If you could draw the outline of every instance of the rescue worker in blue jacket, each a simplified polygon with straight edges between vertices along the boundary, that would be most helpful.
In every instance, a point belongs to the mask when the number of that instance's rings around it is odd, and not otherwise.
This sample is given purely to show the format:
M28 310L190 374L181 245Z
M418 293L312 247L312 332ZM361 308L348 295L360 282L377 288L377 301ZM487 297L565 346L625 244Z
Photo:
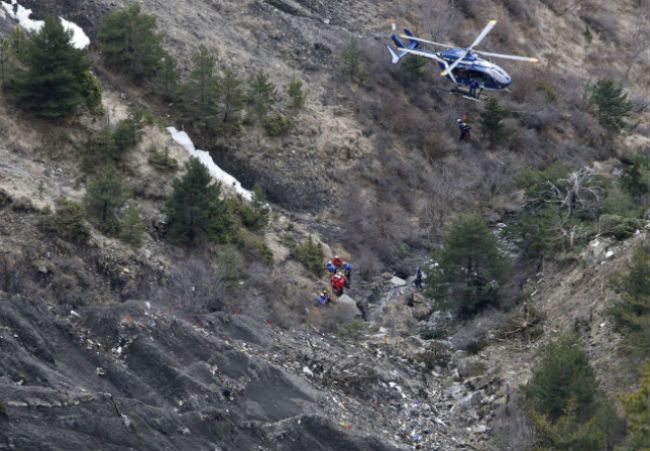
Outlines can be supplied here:
M352 267L350 263L346 261L343 265L343 272L346 279L346 288L349 288L351 281L351 277Z
M331 300L330 296L327 290L323 290L317 297L317 302L318 306L327 305Z

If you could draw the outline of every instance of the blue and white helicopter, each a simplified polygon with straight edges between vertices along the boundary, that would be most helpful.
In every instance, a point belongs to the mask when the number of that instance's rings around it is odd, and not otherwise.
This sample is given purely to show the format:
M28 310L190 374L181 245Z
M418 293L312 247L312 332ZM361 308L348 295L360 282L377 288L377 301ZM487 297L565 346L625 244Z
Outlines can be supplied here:
M495 26L497 20L491 20L468 48L458 48L453 46L415 37L409 29L404 29L404 34L392 34L391 38L396 47L387 44L386 47L391 55L393 64L398 64L403 57L410 54L435 60L443 71L439 74L446 78L456 85L453 92L458 93L471 100L478 100L481 90L501 91L506 90L512 84L512 79L501 67L482 58L478 55L489 57L536 63L539 59L529 57L510 55L474 50ZM420 43L442 47L448 50L437 52L420 49ZM468 87L467 93L457 88L462 86ZM408 39L408 44L404 44L399 38ZM396 24L392 24L393 32Z

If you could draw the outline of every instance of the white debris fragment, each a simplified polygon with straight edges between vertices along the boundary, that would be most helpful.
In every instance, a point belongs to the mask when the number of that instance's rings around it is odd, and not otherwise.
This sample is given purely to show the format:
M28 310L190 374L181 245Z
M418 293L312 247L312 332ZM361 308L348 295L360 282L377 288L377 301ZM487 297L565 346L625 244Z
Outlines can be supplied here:
M252 192L245 189L237 179L228 173L222 170L219 166L215 164L209 152L202 150L196 149L192 141L185 131L180 131L173 127L168 127L167 129L174 140L184 148L193 156L197 158L209 171L212 177L219 181L226 187L231 187L246 200L252 201Z
M75 316L73 317L81 318L81 316L74 310L70 310L70 316Z
M313 377L314 375L310 368L308 366L304 366L302 370L304 374L310 377Z

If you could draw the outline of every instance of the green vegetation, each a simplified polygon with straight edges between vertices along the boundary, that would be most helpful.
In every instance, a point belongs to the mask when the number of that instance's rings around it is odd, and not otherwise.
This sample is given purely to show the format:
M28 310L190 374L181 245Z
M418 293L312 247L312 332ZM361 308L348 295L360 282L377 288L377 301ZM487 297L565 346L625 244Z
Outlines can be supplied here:
M120 233L120 228L119 213L122 208L130 196L130 190L116 171L112 167L107 167L98 172L98 175L89 182L84 200L84 205L89 219L101 232L110 235L116 235Z
M617 134L624 128L625 124L624 120L630 113L632 109L632 104L628 101L628 97L623 88L622 84L610 79L606 79L597 81L596 85L590 88L588 94L588 102L594 109L601 125L611 134Z
M0 37L0 86L3 90L6 87L7 83L10 53L10 40L6 37Z
M486 100L484 110L481 112L479 120L479 127L482 135L486 138L491 146L501 143L510 136L511 132L506 128L502 122L505 119L510 115L510 111L500 106L496 98L495 97L491 97Z
M496 238L478 215L464 215L457 218L445 237L443 249L432 256L439 264L432 272L430 294L445 307L453 310L461 317L469 317L488 306L498 304L501 284L507 280L509 271L509 262L500 252Z
M260 185L256 184L253 189L253 198L251 203L246 203L238 200L234 202L234 209L238 214L243 225L250 230L260 230L268 225L270 217L270 209L266 200L266 197Z
M161 61L161 65L155 81L155 88L165 101L173 101L176 97L179 91L180 73L178 69L176 60L170 54L165 54Z
M339 326L337 330L337 334L342 337L355 341L358 341L366 335L371 333L375 333L378 329L378 327L370 324L368 322L361 320L353 320Z
M267 114L275 99L276 93L276 89L269 76L265 71L260 69L254 77L250 80L247 100L251 108L250 115L258 120L262 118Z
M641 354L646 353L650 347L650 245L642 243L635 250L628 270L617 274L612 277L611 286L620 293L621 299L609 310L614 322L615 330L622 334L630 348L638 350Z
M135 248L142 246L142 237L145 228L141 218L137 210L133 205L129 205L126 211L124 218L120 224L120 239Z
M630 164L626 166L621 177L621 185L637 202L646 206L648 201L647 197L650 192L650 156L639 154L635 156Z
M426 74L426 59L413 55L407 55L400 66L402 70L410 80L415 81L419 81L423 79Z
M307 269L316 275L321 275L323 271L323 266L324 254L321 242L314 242L311 236L302 244L295 245L291 247L291 255L303 265Z
M138 4L130 7L110 12L102 20L98 29L98 46L108 65L129 76L135 81L139 81L154 74L160 69L165 53L161 46L161 37L156 31L156 21L154 16L142 13Z
M174 190L166 205L166 210L169 220L168 239L175 243L189 245L197 245L205 241L227 242L233 229L233 223L232 216L227 204L219 198L221 189L219 184L214 184L208 171L198 159L194 158L185 165L186 173L182 178L174 180Z
M133 148L140 142L143 123L141 115L136 113L129 116L129 118L119 121L114 128L105 128L89 141L87 152L84 156L82 166L85 171L91 173L107 165L114 165L120 162L124 154Z
M642 367L638 390L625 396L621 397L625 412L628 429L627 445L624 449L631 451L650 451L650 360L647 360Z
M217 102L219 97L219 82L215 71L216 59L205 47L200 46L198 51L192 55L192 68L187 81L182 88L183 94L183 108L188 119L200 127L214 130L218 112Z
M6 417L7 415L5 406L3 402L1 400L0 403L0 417Z
M230 69L226 69L223 75L219 80L219 106L220 122L218 125L218 131L226 135L235 135L240 129L242 118L242 112L245 100L244 90L240 79L236 72Z
M96 86L88 82L90 64L82 51L74 48L70 42L71 36L70 32L66 32L60 22L54 18L47 18L41 30L28 39L21 61L27 69L15 80L15 86L18 105L42 117L55 119L69 116L81 105L86 103L94 107L97 102Z
M290 131L293 126L293 123L290 118L277 113L274 114L271 114L265 117L263 121L263 125L265 129L268 136L275 137L286 135Z
M153 145L149 150L148 162L157 169L163 171L175 171L178 167L178 163L176 159L169 157L169 149L165 147L164 151L158 151Z
M537 258L560 251L570 251L586 243L595 232L595 220L599 217L605 186L604 181L586 169L572 171L561 165L552 165L541 171L530 169L522 171L515 179L517 186L525 191L526 201L523 211L517 221L508 226L506 232L519 244L526 258Z
M301 110L304 106L306 97L302 89L303 84L302 81L294 77L291 81L288 88L288 94L291 100L289 105L291 109L297 110Z
M46 216L42 222L42 225L45 231L55 234L61 238L69 241L81 243L86 241L90 235L90 229L85 219L84 209L78 204L68 200L63 199L56 202L55 213Z
M521 388L526 397L529 414L535 425L538 435L540 450L584 450L611 449L622 434L623 426L611 403L599 389L599 384L589 363L586 353L581 349L576 335L568 334L549 344L544 350L541 361L535 369L529 383Z
M352 38L342 51L340 58L340 66L343 73L359 83L364 83L367 78L367 74L363 64L361 52L359 48L357 38Z
M419 360L423 363L427 370L432 370L437 366L446 367L451 359L451 352L449 346L442 342L432 341L434 342L427 343L424 351L417 356Z

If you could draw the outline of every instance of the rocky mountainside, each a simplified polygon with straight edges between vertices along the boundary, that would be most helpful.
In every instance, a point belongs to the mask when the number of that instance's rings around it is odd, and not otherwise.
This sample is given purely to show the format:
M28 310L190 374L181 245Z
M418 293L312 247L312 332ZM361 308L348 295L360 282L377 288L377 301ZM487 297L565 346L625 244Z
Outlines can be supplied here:
M636 378L623 368L626 357L607 311L617 297L609 283L612 274L625 268L636 245L650 240L648 225L624 241L599 235L563 260L545 259L530 263L500 229L519 218L525 199L515 177L525 168L543 169L557 162L576 168L588 167L608 180L619 176L635 154L648 151L650 63L647 56L649 2L480 0L375 2L362 0L136 0L22 0L36 19L58 15L81 26L90 38L93 71L102 84L104 115L83 114L55 123L24 113L6 92L0 90L0 450L365 450L511 450L535 440L531 425L516 404L520 385L528 381L544 345L568 330L580 329L601 385L611 396L628 391ZM233 68L245 80L260 69L266 70L283 98L293 77L304 82L306 107L292 114L293 128L283 137L269 137L260 126L246 125L238 136L214 138L187 125L192 140L248 189L259 183L270 202L271 223L259 233L246 233L239 248L221 245L193 250L169 244L164 238L164 205L173 188L171 175L156 170L149 162L151 148L163 149L182 166L190 157L165 128L181 124L180 106L163 100L147 83L134 83L104 65L96 44L99 21L110 11L135 3L156 18L165 49L178 60L182 76L188 76L192 53L202 45L218 56L218 69ZM391 65L384 47L392 22L442 42L466 43L493 17L499 19L485 49L539 56L540 66L504 65L514 78L512 92L497 98L510 112L508 142L491 147L481 139L457 143L455 118L466 113L477 126L483 106L452 96L432 65L419 77ZM544 319L523 317L496 309L459 323L412 285L416 265L435 267L430 255L459 211L479 211L516 263L509 302L535 306ZM43 231L43 220L62 198L82 203L89 183L80 165L92 137L126 117L135 106L156 118L143 128L141 141L119 163L144 226L142 247L132 247L93 228L83 245ZM355 264L353 288L329 308L314 308L312 299L326 281L297 257L296 244L314 240L328 257L336 252ZM610 137L585 100L586 87L605 76L623 81L633 106L627 131ZM356 80L342 72L341 52L356 38L364 74ZM0 7L0 36L7 36L17 24ZM275 110L287 112L281 101Z

